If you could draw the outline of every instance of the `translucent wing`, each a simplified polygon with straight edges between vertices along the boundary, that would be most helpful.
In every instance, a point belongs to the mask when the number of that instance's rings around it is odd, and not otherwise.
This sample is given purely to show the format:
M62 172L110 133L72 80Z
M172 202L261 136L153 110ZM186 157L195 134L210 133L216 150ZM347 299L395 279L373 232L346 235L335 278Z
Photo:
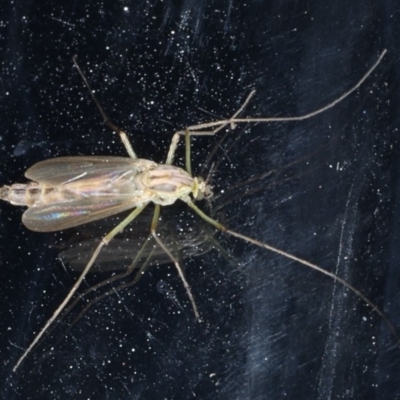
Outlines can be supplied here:
M29 179L47 185L63 185L69 182L97 178L102 175L121 173L128 171L139 173L156 165L154 162L142 159L135 159L123 157L101 156L78 156L76 157L61 157L42 161L34 165L25 172L25 176Z
M136 187L135 178L138 174L157 165L153 162L148 160L106 156L88 156L86 157L65 157L46 160L36 164L26 171L25 177L42 184L44 193L37 200L23 215L22 221L26 227L32 230L45 232L61 230L104 218L147 203L151 200L145 197L143 191Z
M115 197L90 198L86 198L64 203L29 208L24 213L22 217L22 221L27 228L34 231L47 232L62 230L87 223L93 221L105 218L136 207L137 203L136 199L129 199L125 196Z

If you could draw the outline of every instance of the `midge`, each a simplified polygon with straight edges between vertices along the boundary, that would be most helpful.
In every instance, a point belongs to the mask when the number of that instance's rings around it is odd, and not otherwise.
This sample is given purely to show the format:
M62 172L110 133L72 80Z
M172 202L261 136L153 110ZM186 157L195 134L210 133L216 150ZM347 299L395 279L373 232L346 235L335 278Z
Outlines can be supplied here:
M105 124L118 133L130 158L106 156L90 156L64 157L46 160L38 163L27 170L25 176L32 181L25 184L16 184L0 188L0 198L13 204L28 207L21 220L28 229L39 232L48 232L62 230L111 216L130 209L134 209L127 217L102 239L93 253L80 276L64 300L56 310L19 359L13 369L15 371L65 307L96 260L102 248L138 216L149 203L154 203L155 207L150 228L151 235L175 265L191 302L195 316L200 321L200 316L189 285L184 276L177 259L169 250L157 233L157 225L160 213L160 206L170 205L179 199L187 204L198 215L216 228L238 238L281 255L322 273L341 283L369 305L381 316L399 342L400 340L394 328L381 311L359 291L344 280L314 264L252 238L231 230L208 216L194 204L194 200L198 200L212 195L209 185L200 177L193 177L191 171L190 136L214 135L223 128L228 127L234 128L237 123L273 122L282 121L300 121L310 118L331 108L355 91L369 76L380 63L386 52L384 49L375 63L355 86L335 100L324 107L305 115L292 117L264 118L237 118L246 106L255 92L251 92L239 110L229 119L195 125L177 132L173 135L165 163L160 165L152 161L138 158L131 145L125 132L110 121L95 97L88 82L74 59L74 63L80 74L104 120ZM172 165L180 136L185 136L185 169Z

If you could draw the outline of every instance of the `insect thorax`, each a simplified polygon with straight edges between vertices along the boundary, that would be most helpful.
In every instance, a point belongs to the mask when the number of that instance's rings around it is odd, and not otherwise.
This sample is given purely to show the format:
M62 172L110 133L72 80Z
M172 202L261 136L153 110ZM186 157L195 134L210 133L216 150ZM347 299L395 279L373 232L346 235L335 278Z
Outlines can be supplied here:
M172 204L178 199L186 201L191 193L196 198L200 198L205 191L206 185L203 181L198 178L194 178L187 172L181 168L172 165L158 164L154 169L144 172L141 179L145 190L151 193L150 197L154 203L162 205L168 205Z

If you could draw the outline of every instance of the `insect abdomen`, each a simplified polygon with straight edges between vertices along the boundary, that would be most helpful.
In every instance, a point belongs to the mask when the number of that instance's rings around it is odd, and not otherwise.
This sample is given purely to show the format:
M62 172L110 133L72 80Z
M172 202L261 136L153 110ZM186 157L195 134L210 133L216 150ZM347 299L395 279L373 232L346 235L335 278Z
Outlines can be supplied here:
M0 199L4 200L14 205L31 207L33 206L42 199L42 197L46 195L50 192L54 190L54 188L45 186L35 182L31 182L27 184L14 184L10 186L4 186L0 188Z

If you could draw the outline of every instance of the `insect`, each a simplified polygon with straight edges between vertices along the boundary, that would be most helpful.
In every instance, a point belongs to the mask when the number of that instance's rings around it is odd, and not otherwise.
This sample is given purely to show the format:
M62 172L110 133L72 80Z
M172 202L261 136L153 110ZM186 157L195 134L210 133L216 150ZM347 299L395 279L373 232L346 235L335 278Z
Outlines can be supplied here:
M190 140L191 136L212 136L226 127L234 128L238 123L266 123L282 121L302 121L313 117L333 107L355 91L370 75L379 64L386 53L385 49L377 60L356 85L328 105L305 115L293 117L263 118L242 118L238 117L247 105L255 92L250 93L240 108L228 119L190 126L183 130L174 133L164 165L152 161L138 158L125 132L120 128L111 122L94 95L89 84L74 58L74 62L92 98L100 112L106 125L118 133L129 157L95 156L64 157L45 160L34 165L26 171L25 176L32 182L24 184L16 184L0 188L0 198L14 205L27 206L21 221L27 228L37 232L49 232L67 229L133 209L126 218L101 239L78 279L68 294L19 359L13 369L15 371L64 309L97 259L102 249L106 245L141 213L150 202L155 206L150 228L151 236L174 264L184 285L197 320L201 320L194 298L177 259L157 234L157 226L159 219L161 206L171 205L179 199L187 204L197 215L220 231L265 249L269 250L320 272L339 282L354 293L376 311L389 327L395 337L399 340L395 330L383 313L359 291L340 277L318 266L284 251L230 229L210 217L195 205L194 201L212 196L210 185L202 177L193 177L191 166L191 153ZM185 137L185 169L172 165L181 136Z

